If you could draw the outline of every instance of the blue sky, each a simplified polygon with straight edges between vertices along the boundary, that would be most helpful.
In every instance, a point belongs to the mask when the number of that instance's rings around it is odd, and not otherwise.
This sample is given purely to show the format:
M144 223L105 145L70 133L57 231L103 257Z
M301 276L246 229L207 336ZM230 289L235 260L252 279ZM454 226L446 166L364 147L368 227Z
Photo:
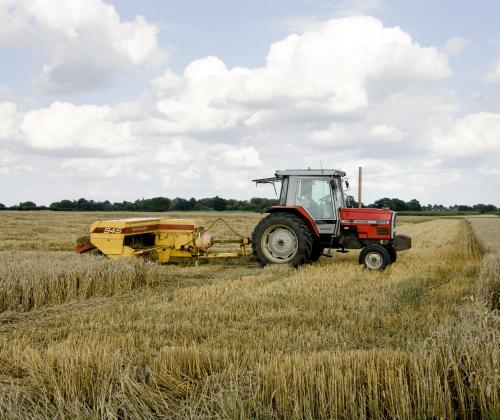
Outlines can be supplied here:
M224 1L195 1L69 0L60 4L56 1L6 0L0 11L0 113L5 127L0 126L0 202L11 204L28 199L43 203L68 198L127 200L158 195L196 197L215 195L242 198L270 194L254 188L246 179L269 175L278 168L326 165L345 169L353 178L358 165L367 167L367 201L386 195L444 204L490 202L500 206L496 186L500 180L500 63L499 2L354 0L334 1L309 0L236 2Z

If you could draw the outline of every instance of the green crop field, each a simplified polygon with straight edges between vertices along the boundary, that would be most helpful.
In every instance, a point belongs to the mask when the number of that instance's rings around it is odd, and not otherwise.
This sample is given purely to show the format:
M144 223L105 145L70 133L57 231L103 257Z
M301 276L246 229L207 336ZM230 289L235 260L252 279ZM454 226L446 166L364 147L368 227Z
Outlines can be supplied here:
M500 219L491 216L450 219L399 217L398 232L412 236L413 248L399 254L398 261L383 272L369 272L357 264L358 251L334 256L297 269L286 266L259 267L252 258L161 266L143 260L117 260L73 254L74 243L94 219L117 214L90 213L6 212L0 214L0 418L266 418L500 418L500 242ZM231 213L222 216L242 234L249 235L261 214ZM167 217L192 218L205 227L221 215L215 213L167 214ZM232 236L218 224L214 233L219 239Z

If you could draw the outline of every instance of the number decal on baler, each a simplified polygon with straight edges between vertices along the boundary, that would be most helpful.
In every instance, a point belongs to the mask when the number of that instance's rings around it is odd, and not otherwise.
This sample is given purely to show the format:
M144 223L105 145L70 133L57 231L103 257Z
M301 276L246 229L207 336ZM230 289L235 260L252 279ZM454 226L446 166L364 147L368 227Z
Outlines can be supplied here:
M103 233L116 234L120 234L122 230L121 228L110 227L106 227Z

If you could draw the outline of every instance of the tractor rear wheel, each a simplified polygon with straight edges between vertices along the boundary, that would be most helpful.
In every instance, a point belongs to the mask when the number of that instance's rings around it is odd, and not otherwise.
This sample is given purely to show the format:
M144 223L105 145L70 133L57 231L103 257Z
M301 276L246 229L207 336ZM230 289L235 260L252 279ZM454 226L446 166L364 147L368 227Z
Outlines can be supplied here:
M273 263L283 264L287 263L294 267L302 265L309 261L313 246L312 234L310 229L303 220L293 214L278 212L269 215L260 221L255 228L252 235L252 247L254 253L262 265Z
M391 262L391 258L388 251L382 245L376 244L371 244L363 248L359 256L359 264L363 265L367 268L371 270L384 270Z

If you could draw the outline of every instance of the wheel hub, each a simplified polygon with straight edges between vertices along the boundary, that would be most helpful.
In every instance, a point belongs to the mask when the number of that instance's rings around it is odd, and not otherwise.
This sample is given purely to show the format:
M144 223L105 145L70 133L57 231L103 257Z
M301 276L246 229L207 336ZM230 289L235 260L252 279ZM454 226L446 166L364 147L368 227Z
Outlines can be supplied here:
M383 258L381 254L377 252L369 252L366 256L365 260L366 264L367 267L371 269L379 269L382 267L383 263Z
M265 232L262 238L262 248L267 258L274 262L284 263L290 261L296 254L298 247L298 242L296 234L287 226L273 226Z

